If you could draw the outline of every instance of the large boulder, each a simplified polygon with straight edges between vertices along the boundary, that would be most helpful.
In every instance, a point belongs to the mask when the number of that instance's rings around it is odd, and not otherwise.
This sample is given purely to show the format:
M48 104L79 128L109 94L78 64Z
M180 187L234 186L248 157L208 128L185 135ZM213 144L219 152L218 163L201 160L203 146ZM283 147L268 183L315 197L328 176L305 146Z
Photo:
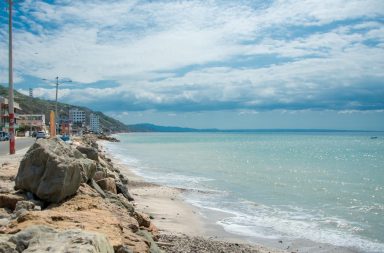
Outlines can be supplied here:
M85 154L88 158L92 160L99 161L98 150L92 147L78 146L75 148L81 152L81 153Z
M15 188L31 192L41 199L48 202L58 203L65 198L74 194L82 183L88 182L93 177L96 170L96 162L92 160L85 158L81 152L67 144L59 138L51 139L40 139L35 142L28 151L22 160L19 167L15 182Z
M98 233L83 231L78 229L74 229L62 231L57 231L51 228L43 226L31 226L19 232L11 237L9 241L15 244L18 252L28 253L35 252L63 252L72 253L79 252L102 253L113 253L114 251L106 236Z

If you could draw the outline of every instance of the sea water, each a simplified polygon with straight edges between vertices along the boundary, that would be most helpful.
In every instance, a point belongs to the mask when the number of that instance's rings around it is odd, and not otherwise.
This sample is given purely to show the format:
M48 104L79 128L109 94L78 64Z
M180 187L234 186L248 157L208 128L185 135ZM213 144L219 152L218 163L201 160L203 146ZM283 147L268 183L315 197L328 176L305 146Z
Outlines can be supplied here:
M290 239L301 238L323 243L353 248L363 252L384 252L384 135L380 133L278 133L131 133L118 135L119 143L107 143L106 148L147 180L190 190L184 195L187 201L205 210L225 212L229 215L215 221L228 232L248 238Z

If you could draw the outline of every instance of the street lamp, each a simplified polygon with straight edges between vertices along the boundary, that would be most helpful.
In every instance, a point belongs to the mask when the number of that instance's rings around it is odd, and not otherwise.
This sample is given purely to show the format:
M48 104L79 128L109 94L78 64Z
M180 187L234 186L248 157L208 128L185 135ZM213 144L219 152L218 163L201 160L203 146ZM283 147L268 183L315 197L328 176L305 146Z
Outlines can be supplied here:
M58 122L57 107L58 109L58 88L59 84L68 83L68 82L72 82L72 80L60 80L59 82L59 78L58 75L55 79L56 88L56 92L55 107L55 126L57 131L57 127L56 125ZM41 80L50 81L47 79L43 79Z
M14 118L14 103L13 82L13 65L12 38L12 8L13 0L8 0L9 10L9 100L8 104L9 114L9 135L10 135L9 139L10 143L9 147L10 155L15 154L15 139Z

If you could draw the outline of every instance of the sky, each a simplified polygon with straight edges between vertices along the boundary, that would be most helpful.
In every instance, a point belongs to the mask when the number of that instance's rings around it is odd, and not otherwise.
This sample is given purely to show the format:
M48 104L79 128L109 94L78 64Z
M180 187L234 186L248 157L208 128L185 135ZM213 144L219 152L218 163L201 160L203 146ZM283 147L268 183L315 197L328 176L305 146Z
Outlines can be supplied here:
M24 0L14 2L14 69L15 89L26 94L32 87L34 96L55 100L55 87L52 83L57 75L62 81L70 79L71 83L63 82L59 87L59 101L89 107L129 124L148 122L163 125L203 128L306 128L364 130L384 130L384 0L268 0L264 1L250 0L226 1L222 0L186 1L74 0ZM6 1L1 1L0 8L0 83L8 86L8 25Z

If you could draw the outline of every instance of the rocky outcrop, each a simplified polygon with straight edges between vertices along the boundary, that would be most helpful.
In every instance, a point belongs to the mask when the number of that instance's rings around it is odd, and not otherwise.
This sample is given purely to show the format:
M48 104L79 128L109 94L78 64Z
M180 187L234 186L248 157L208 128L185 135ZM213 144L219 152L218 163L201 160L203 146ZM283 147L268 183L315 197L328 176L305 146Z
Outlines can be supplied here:
M106 237L102 234L74 229L59 231L53 229L45 226L31 226L27 228L11 237L8 241L16 245L15 249L19 252L27 253L32 252L74 252L112 253L114 252L113 248Z
M95 161L85 158L81 152L70 146L58 138L51 139L39 139L28 151L21 162L15 182L15 189L20 189L31 192L44 201L57 203L61 201L65 198L74 194L82 183L89 181L93 176L96 170L96 165Z

